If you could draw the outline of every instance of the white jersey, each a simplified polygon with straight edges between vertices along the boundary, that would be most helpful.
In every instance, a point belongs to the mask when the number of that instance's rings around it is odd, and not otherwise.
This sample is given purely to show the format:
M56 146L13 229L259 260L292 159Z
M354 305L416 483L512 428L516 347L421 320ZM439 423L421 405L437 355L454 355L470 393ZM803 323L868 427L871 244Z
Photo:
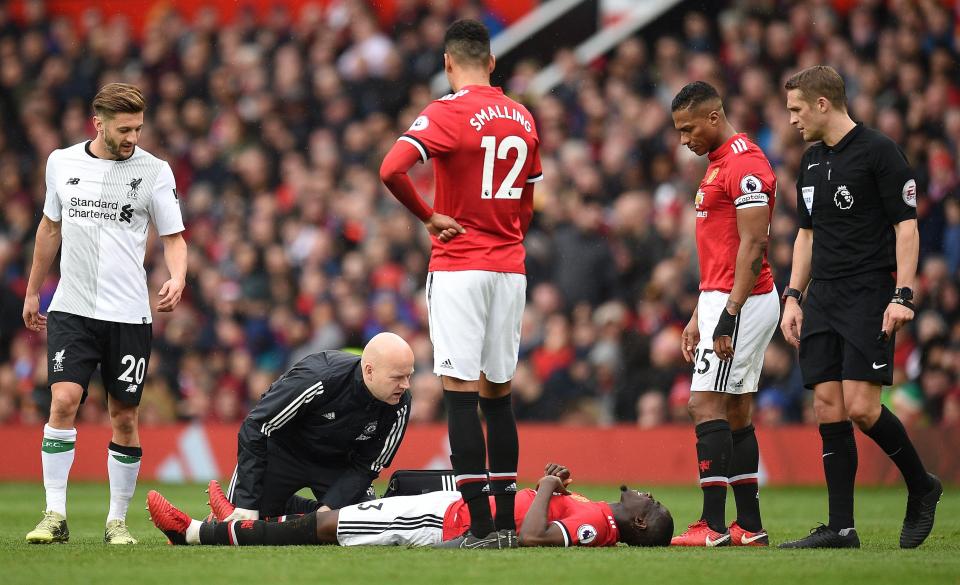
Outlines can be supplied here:
M148 220L152 220L161 236L179 233L184 230L173 174L169 164L139 148L127 160L107 160L94 157L87 142L52 152L47 160L45 214L51 221L62 222L61 279L48 309L106 321L143 324L152 322L144 265Z

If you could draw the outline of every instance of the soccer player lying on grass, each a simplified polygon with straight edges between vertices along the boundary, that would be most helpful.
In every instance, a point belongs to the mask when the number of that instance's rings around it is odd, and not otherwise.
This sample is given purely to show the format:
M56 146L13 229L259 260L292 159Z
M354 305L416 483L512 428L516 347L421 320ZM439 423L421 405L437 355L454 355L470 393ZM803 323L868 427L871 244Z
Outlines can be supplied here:
M464 534L470 527L469 512L458 491L441 491L411 496L395 496L348 506L338 510L314 512L280 522L253 520L220 522L195 520L174 506L156 491L150 491L146 499L152 522L175 544L234 545L302 545L313 544L435 546ZM669 546L673 530L673 520L668 510L649 494L622 487L619 502L594 502L565 488L571 482L569 469L561 465L549 463L536 489L524 489L517 493L515 512L520 546L613 546L620 542L633 546ZM233 511L216 481L210 483L210 500L215 517L224 518ZM499 543L499 548L509 548L512 543Z

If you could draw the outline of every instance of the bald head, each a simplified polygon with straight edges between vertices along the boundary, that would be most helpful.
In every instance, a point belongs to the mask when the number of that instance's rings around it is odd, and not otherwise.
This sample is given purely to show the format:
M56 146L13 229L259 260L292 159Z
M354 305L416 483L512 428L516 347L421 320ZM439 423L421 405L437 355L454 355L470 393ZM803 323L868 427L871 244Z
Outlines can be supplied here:
M364 382L374 397L389 404L397 404L409 386L414 367L414 354L408 343L398 335L385 331L373 337L364 348L361 358L361 367L363 371Z

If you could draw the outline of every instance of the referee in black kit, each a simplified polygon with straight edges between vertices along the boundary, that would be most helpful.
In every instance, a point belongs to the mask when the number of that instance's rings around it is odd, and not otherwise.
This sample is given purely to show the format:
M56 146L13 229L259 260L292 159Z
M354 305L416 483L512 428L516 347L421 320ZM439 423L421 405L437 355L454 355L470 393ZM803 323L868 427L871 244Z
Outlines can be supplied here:
M789 287L783 293L785 304L781 328L786 339L800 349L800 364L805 386L814 390L814 407L823 444L823 463L829 498L829 525L820 525L802 539L781 544L781 548L857 548L861 545L854 526L853 499L858 456L851 421L882 448L902 472L909 494L900 539L901 548L917 548L931 532L942 487L938 478L926 471L899 418L881 405L881 385L892 383L894 337L897 330L914 318L912 287L917 267L919 244L916 216L917 187L914 173L900 148L884 134L854 122L847 113L844 82L834 68L816 65L791 76L785 84L790 121L812 145L803 156L797 180L799 231L796 239Z
M342 351L324 351L307 356L276 380L243 422L238 439L238 463L227 496L236 508L228 520L245 520L338 508L375 498L367 491L381 470L390 464L402 441L410 415L411 396L408 390L414 367L414 354L406 341L392 333L380 333L372 338L360 356ZM301 498L295 492L309 487L318 501Z

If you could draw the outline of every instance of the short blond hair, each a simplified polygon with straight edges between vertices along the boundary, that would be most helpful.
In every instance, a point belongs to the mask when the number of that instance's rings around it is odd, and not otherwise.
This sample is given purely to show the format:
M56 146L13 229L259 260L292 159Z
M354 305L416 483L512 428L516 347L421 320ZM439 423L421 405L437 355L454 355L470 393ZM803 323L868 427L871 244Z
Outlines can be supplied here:
M94 111L98 116L110 118L119 113L139 113L145 111L145 99L140 89L133 85L122 83L111 83L102 87L96 95L92 103Z
M800 90L804 100L811 103L822 97L826 98L833 106L846 110L847 106L844 81L840 75L834 68L824 65L816 65L803 70L793 75L786 81L784 88L788 91L795 89Z

